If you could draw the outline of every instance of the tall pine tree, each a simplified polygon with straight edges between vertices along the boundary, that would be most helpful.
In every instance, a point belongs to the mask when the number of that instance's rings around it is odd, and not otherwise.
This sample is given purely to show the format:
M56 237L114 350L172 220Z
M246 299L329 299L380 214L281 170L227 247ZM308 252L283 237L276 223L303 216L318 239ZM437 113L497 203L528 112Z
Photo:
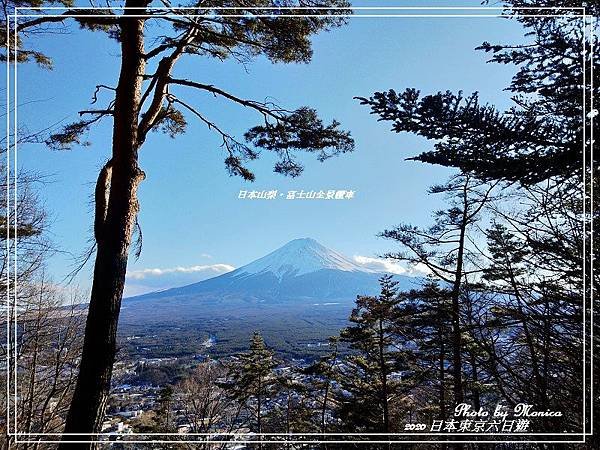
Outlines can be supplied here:
M452 355L453 400L455 404L462 403L464 398L463 375L463 326L461 318L463 307L461 299L465 294L465 280L468 275L480 272L479 266L473 264L478 254L477 247L472 245L472 231L479 220L484 207L490 200L495 185L480 182L467 175L457 175L444 185L434 186L430 192L436 194L443 194L447 197L448 208L436 212L434 225L426 229L404 224L382 232L381 236L400 244L400 250L386 254L388 258L423 266L434 276L447 284L450 290L452 329L450 340Z
M267 348L260 332L255 332L251 339L249 351L238 355L235 361L230 365L225 388L231 398L243 405L250 415L250 430L259 433L263 433L263 423L266 412L265 407L267 401L275 395L278 384L278 379L273 370L277 365L273 351ZM259 444L261 449L263 444Z
M341 404L339 412L345 427L355 430L389 433L398 428L398 424L392 423L392 406L398 402L402 393L402 372L405 368L404 351L398 347L398 334L395 320L398 310L398 282L390 275L385 275L380 280L381 291L379 296L359 296L349 319L352 324L341 332L342 340L348 343L351 353L347 358L340 377L341 388L350 393Z
M433 419L444 419L452 415L450 406L452 402L451 378L449 371L452 361L452 309L451 292L446 288L442 288L437 279L430 277L422 287L401 294L401 301L397 318L397 326L411 363L409 369L413 372L414 386L411 392L414 405L413 420L430 424Z

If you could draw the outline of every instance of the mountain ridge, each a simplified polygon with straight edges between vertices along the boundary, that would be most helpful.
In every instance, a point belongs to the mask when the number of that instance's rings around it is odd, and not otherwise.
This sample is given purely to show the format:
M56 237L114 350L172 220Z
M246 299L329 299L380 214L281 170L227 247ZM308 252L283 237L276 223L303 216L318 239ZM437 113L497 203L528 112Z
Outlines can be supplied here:
M357 295L374 295L378 293L378 279L386 272L380 272L361 266L342 254L322 245L314 239L306 237L293 240L264 256L234 270L203 281L144 294L124 299L129 302L144 300L176 300L190 302L196 301L204 303L228 303L232 306L240 301L258 304L296 300L312 302L326 300L333 300L353 303ZM405 276L395 275L402 287L406 287L413 278Z
M199 282L124 299L119 320L120 333L132 354L146 356L160 348L169 353L194 353L203 351L202 342L209 336L215 336L217 341L211 352L222 355L234 354L245 349L252 332L260 330L269 340L295 358L318 354L314 343L324 342L346 325L357 295L377 295L380 291L378 280L383 273L362 267L343 255L323 246L313 239L304 238L291 241L270 253L230 272ZM395 274L402 290L415 287L419 279ZM130 336L142 336L141 340L126 341Z
M296 276L324 269L329 269L353 272L375 273L375 271L361 267L343 255L322 245L312 238L299 238L291 241L270 253L256 260L237 269L241 273L254 274L264 272L271 272L283 276L289 273Z

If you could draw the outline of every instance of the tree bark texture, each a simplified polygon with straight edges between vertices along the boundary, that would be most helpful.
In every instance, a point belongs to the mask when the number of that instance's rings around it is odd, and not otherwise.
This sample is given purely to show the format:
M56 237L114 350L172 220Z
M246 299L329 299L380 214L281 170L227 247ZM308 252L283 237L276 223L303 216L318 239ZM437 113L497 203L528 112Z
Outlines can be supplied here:
M83 350L76 387L66 422L65 433L98 433L100 429L110 389L112 370L116 352L116 335L131 240L138 210L137 191L139 183L144 179L144 174L138 166L138 122L143 76L145 68L144 49L144 18L128 18L127 14L139 14L140 11L126 10L120 24L121 38L121 68L115 97L112 156L101 171L96 185L95 236L97 247L91 296L87 318ZM61 444L60 448L92 448L91 443L81 444ZM72 436L64 435L63 440L93 440L93 436ZM125 6L146 6L146 0L128 0Z

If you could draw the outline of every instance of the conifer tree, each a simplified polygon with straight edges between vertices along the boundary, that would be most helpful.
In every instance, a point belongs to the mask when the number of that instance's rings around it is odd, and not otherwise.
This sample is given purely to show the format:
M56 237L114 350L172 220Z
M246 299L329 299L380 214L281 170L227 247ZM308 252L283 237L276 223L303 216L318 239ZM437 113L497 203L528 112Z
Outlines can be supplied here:
M401 393L401 374L405 367L404 354L402 349L398 348L398 334L395 322L399 300L398 295L398 282L390 275L385 275L380 279L381 293L377 296L358 296L349 320L352 324L341 332L341 340L348 343L351 353L347 358L340 377L341 388L352 395L343 401L339 413L345 426L359 430L389 433L394 429L395 424L391 423L391 406L398 400Z
M502 302L496 302L490 310L491 319L487 329L480 327L476 339L487 356L484 361L493 362L493 366L484 368L493 375L501 390L503 399L510 403L515 398L537 405L540 409L562 410L564 414L560 421L545 418L537 425L540 430L559 426L565 429L580 429L582 420L581 409L569 406L583 400L582 381L583 376L582 345L582 331L583 311L581 301L583 288L579 283L583 256L581 252L581 231L567 227L560 216L558 221L545 222L553 215L540 203L535 215L543 214L543 220L539 221L530 216L529 225L510 230L505 224L495 223L488 232L488 246L492 260L484 273L487 291L501 296ZM551 208L560 207L561 199L554 196ZM557 243L563 249L560 255L556 254ZM499 341L498 334L505 338ZM553 238L549 232L557 234Z
M321 357L306 368L303 372L310 377L310 385L309 389L318 405L318 417L317 421L319 431L323 434L327 433L329 422L333 416L336 405L336 394L334 391L334 384L339 378L339 367L341 363L341 359L339 353L339 338L336 336L331 336L328 341L329 350L325 355Z
M400 225L381 233L382 237L396 242L402 246L400 250L386 254L386 258L422 265L434 276L450 286L452 329L450 343L452 350L452 369L454 404L462 403L464 398L463 377L463 347L462 342L463 336L461 296L465 295L465 279L468 275L481 272L479 268L474 262L479 252L471 246L473 226L480 220L480 215L484 207L489 201L495 185L479 182L468 175L457 175L446 184L432 187L430 192L436 194L440 193L446 195L449 205L447 209L435 212L435 224L428 229L423 229L410 225Z
M173 414L172 410L173 406L173 397L174 391L172 385L166 385L160 390L158 398L157 420L158 432L174 432Z
M466 340L462 347L471 362L462 361L473 386L481 386L481 376L494 379L495 394L512 404L522 398L568 412L560 428L582 430L582 408L573 408L583 400L582 343L590 335L582 332L582 317L590 315L589 292L597 290L598 278L586 289L583 268L593 266L588 244L596 238L589 232L598 221L597 203L592 214L590 191L599 176L583 163L592 161L591 136L599 132L595 111L589 111L591 97L599 94L598 45L591 46L597 35L583 27L598 28L598 2L543 0L508 0L505 12L525 26L526 42L517 44L483 43L478 49L491 54L491 62L515 65L515 74L506 90L512 94L512 105L505 110L480 102L478 93L467 95L445 91L424 95L415 89L390 90L359 99L382 121L391 122L394 133L409 132L424 137L432 142L431 148L408 159L460 169L463 174L492 183L502 181L504 201L491 208L496 225L485 231L489 246L480 245L487 263L483 268L487 282L483 293L472 285L464 292L461 313ZM561 7L560 15L539 17L538 6L546 8ZM586 17L581 17L581 10L563 8L585 8ZM546 423L545 432L557 426ZM595 357L594 364L598 368L600 359ZM398 230L405 236L412 231ZM598 154L592 162L598 166Z
M583 129L591 126L592 116L583 110L584 104L590 105L592 74L596 97L600 91L598 64L599 51L597 44L592 52L591 42L595 33L584 30L583 23L597 27L599 8L597 2L573 1L569 5L557 0L508 0L505 13L523 24L528 35L527 42L518 44L500 44L485 42L477 49L491 54L491 63L516 65L516 72L507 89L512 95L513 105L504 111L490 104L482 104L477 93L468 94L445 91L424 95L414 88L376 92L368 98L358 97L362 104L369 106L379 120L392 122L392 131L413 133L434 141L433 148L409 159L456 168L484 180L507 180L529 185L555 177L562 179L580 177L585 157L591 143L588 131L585 143ZM584 22L580 10L560 9L560 17L539 17L539 6L547 8L556 7L585 7L587 16ZM511 9L512 6L532 9L522 11ZM598 121L594 121L595 133L599 132Z
M312 410L309 400L308 390L309 388L300 378L300 373L291 368L287 368L276 375L276 384L274 388L276 395L274 404L265 416L265 424L263 428L269 432L273 432L284 433L288 435L291 433L314 432L313 424L311 420ZM285 448L295 448L292 444L286 443Z
M397 325L411 363L409 369L413 372L414 386L412 393L415 398L416 413L420 420L430 424L433 419L445 419L451 415L450 405L452 400L450 387L451 379L448 368L452 361L452 350L450 344L452 340L452 311L451 292L446 288L442 288L438 280L430 276L421 288L402 293L397 318Z
M273 370L278 365L273 352L267 348L260 332L255 332L251 340L249 351L239 355L229 368L228 380L224 386L230 397L244 406L251 416L251 430L257 433L263 433L263 422L266 412L265 408L266 402L276 394L278 380Z

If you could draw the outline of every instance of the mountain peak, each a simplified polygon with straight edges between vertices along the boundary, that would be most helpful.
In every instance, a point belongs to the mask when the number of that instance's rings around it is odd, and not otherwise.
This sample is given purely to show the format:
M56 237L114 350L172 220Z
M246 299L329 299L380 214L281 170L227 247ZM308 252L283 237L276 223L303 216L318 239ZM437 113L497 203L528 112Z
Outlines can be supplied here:
M284 245L288 245L294 243L303 243L307 245L315 245L313 244L321 245L314 239L309 237L306 237L302 238L298 238L291 241Z
M364 272L371 273L372 271L363 268L341 254L322 245L313 238L306 237L292 240L273 252L237 270L238 274L274 273L279 279L285 275L292 276L297 276L325 269L339 270L347 272Z
M281 250L287 248L303 249L317 251L322 250L327 251L329 250L314 239L309 237L304 238L298 238L288 242L277 250L275 251Z

